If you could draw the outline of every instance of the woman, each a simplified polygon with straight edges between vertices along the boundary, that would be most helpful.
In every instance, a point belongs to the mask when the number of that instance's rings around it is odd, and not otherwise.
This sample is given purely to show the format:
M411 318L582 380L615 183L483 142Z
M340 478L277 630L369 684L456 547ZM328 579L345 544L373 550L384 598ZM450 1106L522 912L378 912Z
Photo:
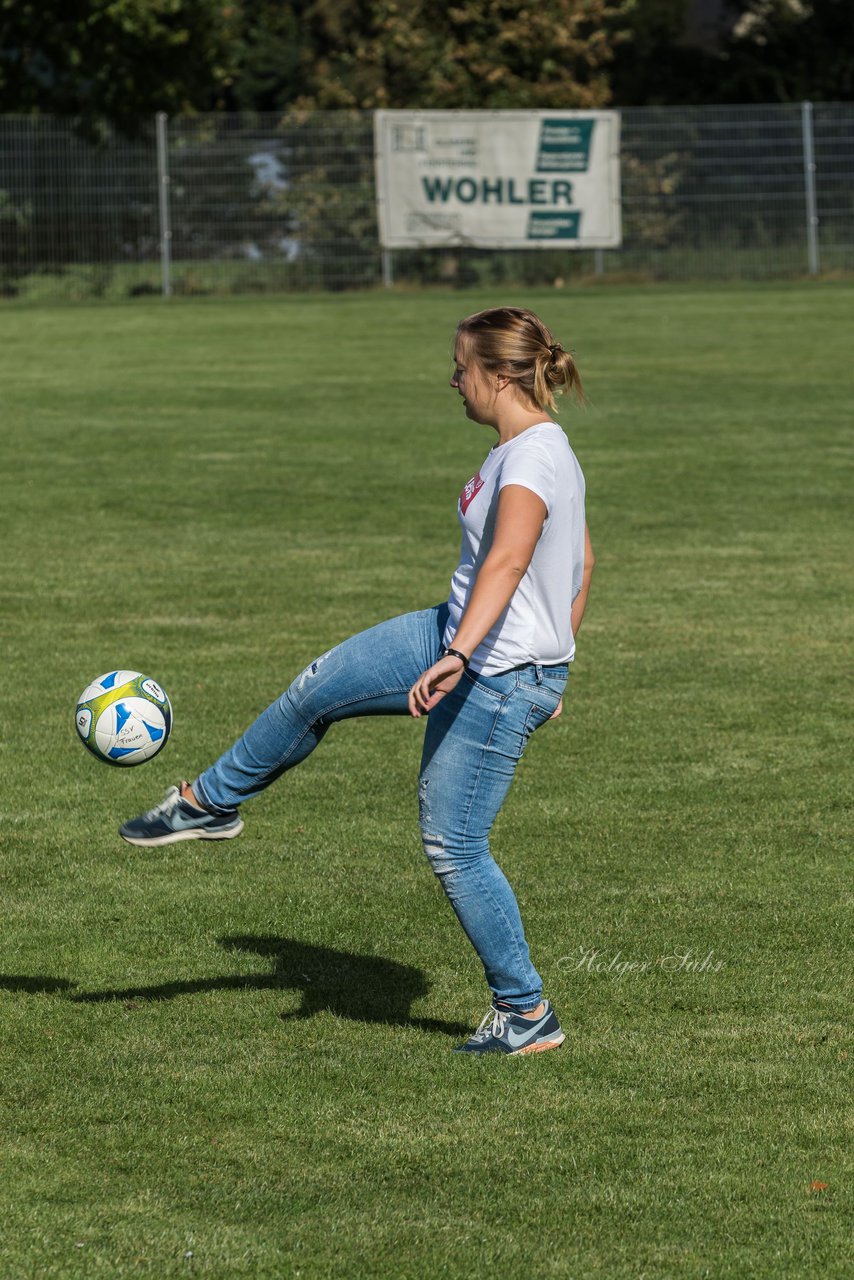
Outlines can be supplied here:
M507 307L481 312L462 321L457 329L451 385L462 397L468 419L492 427L499 437L477 474L463 487L458 506L463 546L447 603L387 621L343 642L311 663L220 760L190 785L172 788L161 805L120 828L122 837L136 845L157 845L190 838L228 839L244 829L237 808L311 753L334 722L360 715L393 714L428 715L419 780L420 825L425 853L482 962L493 1005L473 1037L456 1051L527 1053L558 1047L565 1039L530 959L515 895L489 852L488 836L531 732L559 713L594 563L584 516L584 477L563 431L548 415L555 411L554 392L583 392L575 363L538 317L523 309Z

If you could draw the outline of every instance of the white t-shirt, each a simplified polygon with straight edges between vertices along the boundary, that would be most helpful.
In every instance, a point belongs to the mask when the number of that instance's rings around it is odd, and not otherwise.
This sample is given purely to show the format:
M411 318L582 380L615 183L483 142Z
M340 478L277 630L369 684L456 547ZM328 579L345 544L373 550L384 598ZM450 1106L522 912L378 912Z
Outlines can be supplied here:
M442 643L450 647L471 593L479 566L491 547L500 489L509 484L519 484L535 492L545 503L548 513L528 568L504 611L471 657L471 671L491 675L528 662L555 665L573 661L575 648L571 627L571 605L582 584L585 541L585 483L581 468L560 425L548 421L528 428L506 443L494 447L476 474L462 490L457 508L462 530L461 558L451 580L450 615Z

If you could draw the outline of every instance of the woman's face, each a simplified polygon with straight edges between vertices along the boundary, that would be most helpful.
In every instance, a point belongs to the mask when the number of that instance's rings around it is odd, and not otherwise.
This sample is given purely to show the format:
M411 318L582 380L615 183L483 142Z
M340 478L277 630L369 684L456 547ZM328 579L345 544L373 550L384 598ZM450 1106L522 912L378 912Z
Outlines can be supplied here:
M486 376L476 363L468 346L462 339L458 338L454 349L454 370L450 384L463 399L467 418L482 424L492 425L496 396L496 389L490 386Z

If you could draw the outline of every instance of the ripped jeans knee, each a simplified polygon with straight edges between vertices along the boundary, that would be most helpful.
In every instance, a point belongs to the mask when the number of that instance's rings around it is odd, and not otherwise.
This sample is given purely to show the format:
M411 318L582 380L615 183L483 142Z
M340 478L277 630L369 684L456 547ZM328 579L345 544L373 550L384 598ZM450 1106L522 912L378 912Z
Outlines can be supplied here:
M435 875L439 877L446 876L452 873L455 869L453 860L446 855L443 836L422 831L422 843L424 852Z

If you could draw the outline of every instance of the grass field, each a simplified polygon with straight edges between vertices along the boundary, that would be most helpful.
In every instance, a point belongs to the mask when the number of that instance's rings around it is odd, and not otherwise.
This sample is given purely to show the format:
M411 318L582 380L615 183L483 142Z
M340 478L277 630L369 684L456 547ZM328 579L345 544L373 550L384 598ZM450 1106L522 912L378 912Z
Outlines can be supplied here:
M469 424L447 386L451 336L458 315L506 299L484 294L146 301L120 306L1 309L3 565L2 851L0 1276L461 1277L489 1274L591 1280L849 1276L852 1211L851 883L847 847L846 635L850 621L851 287L844 284L730 289L657 288L525 294L577 353L592 404L563 418L588 478L588 517L599 562L563 718L534 737L494 832L493 849L517 890L534 957L568 1034L562 1051L510 1062L454 1058L449 1051L487 1010L482 974L420 850L415 783L423 725L401 717L339 725L315 755L246 810L247 832L234 844L131 851L115 828L212 760L312 657L357 628L445 598L458 547L455 498L492 443L492 431ZM74 699L89 679L120 664L161 680L175 705L174 738L156 761L129 772L99 766L74 740Z

